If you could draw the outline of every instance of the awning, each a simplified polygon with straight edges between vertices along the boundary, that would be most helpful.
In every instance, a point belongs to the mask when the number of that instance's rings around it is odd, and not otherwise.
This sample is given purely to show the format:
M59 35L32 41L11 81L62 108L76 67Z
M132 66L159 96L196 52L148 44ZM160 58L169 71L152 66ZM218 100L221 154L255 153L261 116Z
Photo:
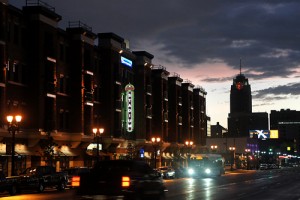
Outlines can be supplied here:
M55 149L54 147L54 152L55 156L78 156L79 154L78 150L70 148L71 147L65 146L61 146L60 148L56 147Z
M144 152L144 158L151 159L151 154L148 152Z
M165 153L165 151L162 155L163 158L166 159L173 159L173 157L169 154L171 153Z

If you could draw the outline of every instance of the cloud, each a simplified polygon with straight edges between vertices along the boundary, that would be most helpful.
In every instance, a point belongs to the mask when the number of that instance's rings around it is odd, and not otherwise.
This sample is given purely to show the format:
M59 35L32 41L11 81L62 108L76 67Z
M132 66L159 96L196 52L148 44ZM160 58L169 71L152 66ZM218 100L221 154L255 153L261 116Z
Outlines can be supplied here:
M299 91L300 86L300 82L296 83L292 83L285 85L281 85L274 87L270 87L265 89L259 90L253 92L253 98L258 99L262 99L266 100L270 99L275 100L283 99L294 97L298 95L300 95L300 89Z

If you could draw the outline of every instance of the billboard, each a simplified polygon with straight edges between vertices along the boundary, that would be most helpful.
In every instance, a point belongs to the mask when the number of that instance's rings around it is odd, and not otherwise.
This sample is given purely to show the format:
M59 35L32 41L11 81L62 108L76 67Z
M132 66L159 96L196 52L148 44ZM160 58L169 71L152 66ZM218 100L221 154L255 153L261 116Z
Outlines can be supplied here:
M265 139L271 138L270 137L270 131L268 130L251 130L249 131L250 137L250 138Z
M250 139L251 138L255 138L264 140L269 139L278 139L278 130L249 130Z
M279 138L279 134L278 130L270 130L270 138L278 139Z

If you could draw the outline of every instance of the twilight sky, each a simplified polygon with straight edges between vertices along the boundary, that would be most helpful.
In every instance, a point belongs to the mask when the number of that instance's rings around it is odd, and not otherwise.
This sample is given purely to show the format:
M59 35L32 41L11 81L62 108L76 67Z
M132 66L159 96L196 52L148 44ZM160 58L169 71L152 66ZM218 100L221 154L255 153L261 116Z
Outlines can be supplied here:
M240 59L242 60L242 73L248 78L251 85L252 95L253 112L265 112L270 113L271 110L290 109L300 111L300 0L294 0L211 0L207 1L201 0L112 0L65 0L61 1L53 0L42 0L55 8L56 13L62 16L60 27L65 29L69 21L81 21L91 27L94 33L112 32L130 41L130 50L137 51L144 50L154 55L153 64L163 66L171 73L178 73L182 79L191 81L194 85L203 87L207 93L207 113L211 118L211 125L219 121L222 126L227 127L227 119L230 108L229 101L231 84L234 77L239 73ZM9 0L10 4L20 8L25 5L25 0Z

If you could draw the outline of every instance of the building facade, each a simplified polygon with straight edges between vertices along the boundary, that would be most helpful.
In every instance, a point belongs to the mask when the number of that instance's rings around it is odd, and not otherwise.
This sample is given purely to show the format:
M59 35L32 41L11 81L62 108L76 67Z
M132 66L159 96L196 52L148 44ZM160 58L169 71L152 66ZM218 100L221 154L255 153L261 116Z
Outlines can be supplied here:
M0 151L0 167L7 175L11 174L11 148L15 142L16 171L23 171L26 167L49 164L56 166L57 170L75 166L92 166L95 161L96 152L100 152L101 159L145 159L148 163L153 161L153 149L152 137L160 137L162 141L158 144L161 152L158 156L161 165L172 165L175 151L178 155L186 153L181 150L186 139L193 139L197 145L203 145L206 128L206 92L202 89L195 89L191 83L186 84L178 77L173 80L165 67L156 67L151 63L154 56L145 51L130 51L128 42L123 38L113 33L94 33L91 27L79 21L69 23L65 31L57 26L62 17L55 12L55 8L38 1L34 4L26 5L20 10L2 0L0 4L0 62L3 69L0 74L0 115L1 119L0 136L1 140ZM21 114L23 117L14 141L8 130L6 115ZM103 128L104 132L93 133L94 128ZM177 144L175 150L170 149L171 143ZM100 142L99 149L94 146Z

